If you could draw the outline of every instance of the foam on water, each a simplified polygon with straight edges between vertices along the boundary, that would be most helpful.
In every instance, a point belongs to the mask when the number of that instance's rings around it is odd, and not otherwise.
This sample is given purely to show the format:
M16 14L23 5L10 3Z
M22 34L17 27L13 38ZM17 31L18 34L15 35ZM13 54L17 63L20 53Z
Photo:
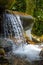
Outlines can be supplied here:
M13 51L14 55L15 55L19 56L23 58L23 57L28 60L30 61L39 60L40 60L40 56L39 55L42 49L38 46L40 45L36 45L28 44L29 45L25 44L24 45L23 47L21 46L15 50L14 51L14 47L13 46Z

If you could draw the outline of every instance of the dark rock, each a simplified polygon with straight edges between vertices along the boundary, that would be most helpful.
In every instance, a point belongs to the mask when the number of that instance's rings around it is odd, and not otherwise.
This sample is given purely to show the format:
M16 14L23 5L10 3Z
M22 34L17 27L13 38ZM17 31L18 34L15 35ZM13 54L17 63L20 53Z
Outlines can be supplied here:
M43 49L42 49L39 55L43 58Z
M14 65L32 65L30 62L22 58L15 56L14 57Z
M32 65L43 65L43 60L37 60L35 61L34 61Z
M3 38L0 38L0 64L4 64L8 65L11 63L12 63L12 58L13 60L12 55L12 41L6 38L7 39ZM6 64L6 63L7 63L8 64Z
M31 16L22 16L21 14L20 18L22 22L24 29L25 30L26 30L30 29L32 25L34 22L34 18Z

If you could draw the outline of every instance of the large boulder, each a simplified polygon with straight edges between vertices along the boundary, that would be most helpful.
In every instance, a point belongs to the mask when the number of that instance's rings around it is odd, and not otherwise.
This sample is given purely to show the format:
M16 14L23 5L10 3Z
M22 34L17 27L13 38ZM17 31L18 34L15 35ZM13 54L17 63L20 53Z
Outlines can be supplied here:
M31 27L34 22L34 18L30 15L24 15L26 16L21 15L20 18L23 24L24 29L27 30L30 28L31 28Z

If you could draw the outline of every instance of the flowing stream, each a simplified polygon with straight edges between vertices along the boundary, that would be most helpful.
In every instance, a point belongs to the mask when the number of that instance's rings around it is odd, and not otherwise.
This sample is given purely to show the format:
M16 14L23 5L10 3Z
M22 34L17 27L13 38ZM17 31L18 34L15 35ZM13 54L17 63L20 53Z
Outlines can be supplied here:
M22 24L19 16L17 15L16 15L5 13L3 16L3 30L2 34L0 34L1 37L8 38L8 36L11 36L17 38L15 39L21 39L22 41L19 40L18 43L19 44L20 43L21 44L25 44L21 46L20 45L17 49L14 43L13 46L13 51L14 55L16 55L20 57L24 58L29 61L40 60L40 55L39 57L40 51L43 49L39 48L39 45L35 45L27 44L25 41L25 37L24 39L23 32L24 32ZM15 50L15 48L16 48L16 49Z

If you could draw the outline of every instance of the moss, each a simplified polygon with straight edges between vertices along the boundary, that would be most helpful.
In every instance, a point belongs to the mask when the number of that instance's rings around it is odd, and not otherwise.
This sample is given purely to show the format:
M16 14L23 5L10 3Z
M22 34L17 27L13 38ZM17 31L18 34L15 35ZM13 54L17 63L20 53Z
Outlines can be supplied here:
M37 19L36 20L34 24L32 29L32 33L38 36L42 36L43 34L43 20Z

